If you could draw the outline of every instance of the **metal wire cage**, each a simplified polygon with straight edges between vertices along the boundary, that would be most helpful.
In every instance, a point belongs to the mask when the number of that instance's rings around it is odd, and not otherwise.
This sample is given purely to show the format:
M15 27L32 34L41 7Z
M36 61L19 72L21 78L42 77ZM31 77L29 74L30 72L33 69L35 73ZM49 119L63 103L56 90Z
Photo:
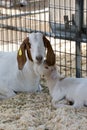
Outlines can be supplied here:
M17 50L22 41L27 35L27 33L34 32L41 32L47 36L51 43L55 53L56 53L56 63L59 67L59 72L67 76L69 75L70 76L83 77L87 76L87 25L87 1L85 0L1 0L0 3L0 51L12 51Z
M71 76L76 74L76 77L80 77L87 76L87 39L87 1L85 0L50 0L50 4L49 11L50 12L49 17L49 21L52 32L56 38L60 39L60 41L55 45L59 46L56 48L56 52L58 53L57 64L61 66L60 71L65 72L65 75L71 75Z
M4 0L0 1L0 45L3 45L0 48L1 51L9 51L13 49L13 50L18 49L18 46L24 38L25 37L27 36L27 33L39 31L45 32L49 30L48 21L48 0L47 1L43 0ZM14 45L15 44L17 45Z

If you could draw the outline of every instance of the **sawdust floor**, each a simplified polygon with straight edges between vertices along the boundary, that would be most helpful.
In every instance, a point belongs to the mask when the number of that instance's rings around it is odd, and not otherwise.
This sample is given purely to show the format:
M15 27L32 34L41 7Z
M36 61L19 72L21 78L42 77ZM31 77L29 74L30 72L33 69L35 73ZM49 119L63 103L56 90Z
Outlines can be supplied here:
M50 96L47 88L45 88L44 91L37 93L32 93L34 94L28 93L21 93L14 97L6 100L0 101L0 130L87 130L87 108L85 107L75 110L77 109L72 108L69 106L61 108L55 109L52 106L51 102L51 98ZM62 101L62 103L64 102L66 101Z

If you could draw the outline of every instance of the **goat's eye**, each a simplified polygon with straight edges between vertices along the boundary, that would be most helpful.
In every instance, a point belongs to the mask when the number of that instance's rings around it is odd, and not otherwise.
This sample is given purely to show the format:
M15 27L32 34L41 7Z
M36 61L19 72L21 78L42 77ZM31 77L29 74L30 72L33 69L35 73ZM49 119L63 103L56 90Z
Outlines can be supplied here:
M45 69L48 69L48 66L45 66Z

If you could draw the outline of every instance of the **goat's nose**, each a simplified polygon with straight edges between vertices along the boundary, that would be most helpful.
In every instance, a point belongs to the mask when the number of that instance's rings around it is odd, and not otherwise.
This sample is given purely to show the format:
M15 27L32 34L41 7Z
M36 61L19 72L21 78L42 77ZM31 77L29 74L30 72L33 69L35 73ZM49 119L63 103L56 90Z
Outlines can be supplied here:
M41 62L43 58L42 56L36 56L36 60L39 62Z

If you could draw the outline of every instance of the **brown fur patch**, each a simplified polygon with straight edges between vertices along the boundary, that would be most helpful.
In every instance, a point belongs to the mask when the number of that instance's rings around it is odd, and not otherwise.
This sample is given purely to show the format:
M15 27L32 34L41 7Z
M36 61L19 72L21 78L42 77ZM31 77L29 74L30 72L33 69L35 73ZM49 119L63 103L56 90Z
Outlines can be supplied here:
M43 37L44 45L47 49L46 61L49 66L56 64L55 63L55 55L51 45L48 39L44 36Z
M17 57L18 67L21 71L22 70L27 60L25 52L25 50L27 50L27 54L29 59L32 61L33 61L31 55L30 51L30 47L29 38L27 36L27 39L26 37L20 46L19 51L18 49Z

